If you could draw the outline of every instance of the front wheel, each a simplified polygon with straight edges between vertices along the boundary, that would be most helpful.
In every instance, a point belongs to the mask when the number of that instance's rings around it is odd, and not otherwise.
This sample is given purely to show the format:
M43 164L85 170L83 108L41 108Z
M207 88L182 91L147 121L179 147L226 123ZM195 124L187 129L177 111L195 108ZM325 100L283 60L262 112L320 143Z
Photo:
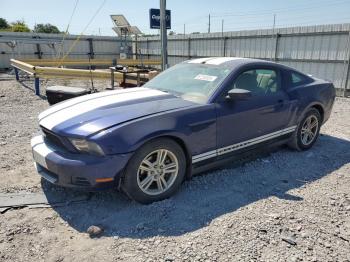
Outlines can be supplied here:
M289 146L299 151L302 151L310 149L316 141L319 135L319 133L321 125L321 116L318 110L317 110L313 108L307 112L294 133L290 143L289 142Z
M141 147L134 155L131 159L126 168L123 181L122 182L122 188L128 196L138 202L145 204L162 200L169 197L174 194L179 187L184 178L186 170L186 159L182 149L174 140L162 138L150 142Z

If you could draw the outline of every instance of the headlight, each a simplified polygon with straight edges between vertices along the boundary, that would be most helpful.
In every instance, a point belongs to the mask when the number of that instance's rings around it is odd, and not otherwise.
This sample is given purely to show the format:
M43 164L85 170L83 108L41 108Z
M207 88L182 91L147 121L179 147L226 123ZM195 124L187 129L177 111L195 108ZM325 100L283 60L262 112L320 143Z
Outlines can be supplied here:
M93 142L89 141L87 141L84 139L69 138L70 141L73 145L78 151L101 156L105 154L104 153L100 146Z

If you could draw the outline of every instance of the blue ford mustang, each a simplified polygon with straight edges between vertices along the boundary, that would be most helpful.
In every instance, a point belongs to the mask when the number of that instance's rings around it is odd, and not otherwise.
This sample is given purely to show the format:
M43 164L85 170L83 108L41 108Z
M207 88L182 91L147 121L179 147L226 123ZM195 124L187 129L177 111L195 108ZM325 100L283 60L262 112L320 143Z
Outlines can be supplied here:
M39 119L42 135L33 138L31 142L34 160L39 174L50 182L63 186L90 189L105 188L112 185L117 185L131 198L144 204L164 199L172 195L180 186L185 177L212 167L247 151L277 143L285 143L298 150L307 150L316 142L321 125L329 119L335 96L335 91L332 83L311 77L288 67L271 62L251 59L221 57L223 58L204 58L187 61L172 67L151 80L144 87L97 93L80 97L56 105L39 114Z

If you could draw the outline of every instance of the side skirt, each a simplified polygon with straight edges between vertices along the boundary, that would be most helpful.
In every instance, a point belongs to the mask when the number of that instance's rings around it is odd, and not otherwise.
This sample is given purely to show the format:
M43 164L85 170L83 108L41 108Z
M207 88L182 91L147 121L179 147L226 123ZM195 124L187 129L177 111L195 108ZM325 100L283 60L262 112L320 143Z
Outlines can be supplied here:
M192 164L192 175L196 175L209 170L216 169L224 165L230 164L230 166L239 166L243 164L256 159L263 156L267 156L271 153L277 151L281 146L286 144L290 140L291 134L286 135L248 147L229 153L221 155L205 160Z

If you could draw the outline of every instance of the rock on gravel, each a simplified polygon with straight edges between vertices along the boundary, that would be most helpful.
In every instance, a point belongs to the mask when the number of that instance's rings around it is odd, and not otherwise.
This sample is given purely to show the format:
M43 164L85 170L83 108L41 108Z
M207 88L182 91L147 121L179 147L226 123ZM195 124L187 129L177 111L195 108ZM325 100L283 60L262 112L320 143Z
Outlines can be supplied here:
M295 246L293 245L297 245L297 244L296 240L294 236L284 236L283 235L282 240L289 244Z
M87 230L87 232L91 238L96 237L102 236L100 235L102 234L104 230L101 226L97 226L94 225L90 226Z

